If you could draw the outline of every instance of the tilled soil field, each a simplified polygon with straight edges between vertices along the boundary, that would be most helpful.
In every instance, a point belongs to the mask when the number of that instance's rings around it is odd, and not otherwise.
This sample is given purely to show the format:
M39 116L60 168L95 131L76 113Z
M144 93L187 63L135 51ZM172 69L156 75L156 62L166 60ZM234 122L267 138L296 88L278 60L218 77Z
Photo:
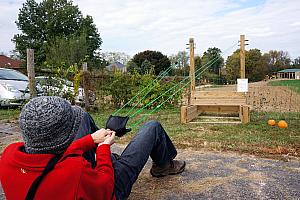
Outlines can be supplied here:
M249 91L246 96L247 98L247 104L251 106L251 110L255 111L272 112L300 112L300 95L286 87L282 86L267 86L267 82L261 81L263 82L249 83ZM231 86L212 87L198 88L198 90L216 91L236 91L236 85L229 85Z

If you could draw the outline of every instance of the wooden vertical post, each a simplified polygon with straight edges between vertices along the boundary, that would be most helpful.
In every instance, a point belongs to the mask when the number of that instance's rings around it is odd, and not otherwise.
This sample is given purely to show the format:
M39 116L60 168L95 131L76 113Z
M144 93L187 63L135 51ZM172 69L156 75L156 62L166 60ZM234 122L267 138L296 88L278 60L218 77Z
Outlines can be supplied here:
M189 71L190 75L191 83L190 92L190 96L189 98L191 98L194 96L195 90L195 68L194 51L194 39L192 38L190 38L189 41L190 58L190 73ZM189 100L189 106L191 101L190 100L190 99Z
M240 105L240 111L239 115L241 120L241 122L245 124L250 122L250 110L249 106L242 105L241 107Z
M34 61L34 50L32 49L27 49L27 70L29 82L29 86L30 98L31 98L35 97L37 93L36 92L36 85L35 78Z
M83 82L84 96L84 100L85 110L88 111L89 109L89 92L87 76L88 76L87 62L85 62L82 64L83 70Z
M245 35L240 35L240 71L241 75L240 73L240 78L244 79L245 77Z
M187 123L187 106L182 106L181 109L181 123Z

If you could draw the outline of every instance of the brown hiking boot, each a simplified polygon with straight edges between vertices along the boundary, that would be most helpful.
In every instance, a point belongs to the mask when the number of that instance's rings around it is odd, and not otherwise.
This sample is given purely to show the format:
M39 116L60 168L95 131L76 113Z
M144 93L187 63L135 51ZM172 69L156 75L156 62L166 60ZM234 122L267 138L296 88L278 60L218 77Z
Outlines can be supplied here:
M184 171L186 163L185 162L185 161L172 160L170 163L163 167L157 166L154 162L150 171L150 172L153 177L162 177L168 175L173 175L178 174Z

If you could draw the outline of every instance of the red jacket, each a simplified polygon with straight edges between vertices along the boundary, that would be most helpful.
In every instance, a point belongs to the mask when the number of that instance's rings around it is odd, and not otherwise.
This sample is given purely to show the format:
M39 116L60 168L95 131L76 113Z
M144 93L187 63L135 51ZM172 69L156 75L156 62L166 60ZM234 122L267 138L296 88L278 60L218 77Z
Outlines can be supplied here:
M111 160L110 146L106 144L97 147L96 155L97 165L95 169L92 169L91 164L82 157L83 153L95 147L95 145L91 136L87 135L71 144L53 170L46 175L36 192L35 199L47 200L60 199L66 200L73 199L89 199L110 200L112 196L114 188L114 173ZM18 200L25 199L27 193L34 180L41 174L48 162L54 155L50 154L27 154L20 150L24 145L24 143L15 143L8 146L4 151L0 160L0 174L1 182L5 195L8 200Z

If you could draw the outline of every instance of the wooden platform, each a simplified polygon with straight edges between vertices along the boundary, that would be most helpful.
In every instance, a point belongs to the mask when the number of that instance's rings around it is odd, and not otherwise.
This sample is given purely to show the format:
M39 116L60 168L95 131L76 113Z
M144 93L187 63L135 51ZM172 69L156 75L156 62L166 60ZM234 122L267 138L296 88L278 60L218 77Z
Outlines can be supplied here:
M199 115L206 113L229 114L235 113L238 114L240 119L242 123L248 123L250 120L250 106L246 105L246 97L244 93L224 91L196 91L191 97L191 105L187 106L181 106L181 123L187 123L193 120Z
M194 39L190 38L189 42L190 58L190 68L189 72L190 80L190 91L188 101L188 106L181 106L181 122L186 123L190 122L200 114L207 113L234 113L238 114L240 119L242 123L248 123L250 120L250 106L246 105L246 98L245 93L236 92L230 91L196 91L195 82L196 75L195 77L194 43ZM245 35L240 35L240 78L245 80Z

